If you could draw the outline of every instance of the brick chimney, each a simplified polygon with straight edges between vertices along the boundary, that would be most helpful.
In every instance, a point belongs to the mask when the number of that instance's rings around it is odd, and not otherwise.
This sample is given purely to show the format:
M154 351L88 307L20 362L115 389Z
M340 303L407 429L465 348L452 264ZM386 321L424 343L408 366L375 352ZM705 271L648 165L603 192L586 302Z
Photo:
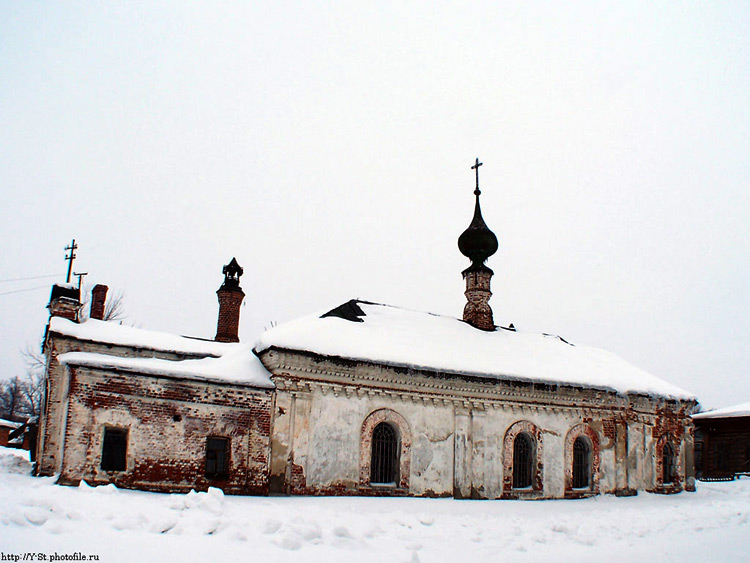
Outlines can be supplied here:
M225 280L217 292L219 304L219 311L217 329L215 340L221 342L239 342L238 331L239 325L240 307L243 301L245 295L239 285L239 278L243 274L243 270L234 257L229 264L223 267L223 272L225 276Z
M106 297L108 290L108 286L100 284L97 284L92 290L89 319L103 320L104 318Z
M78 313L81 309L80 296L80 289L72 287L54 284L52 289L49 303L47 307L50 311L50 317L62 317L77 322Z

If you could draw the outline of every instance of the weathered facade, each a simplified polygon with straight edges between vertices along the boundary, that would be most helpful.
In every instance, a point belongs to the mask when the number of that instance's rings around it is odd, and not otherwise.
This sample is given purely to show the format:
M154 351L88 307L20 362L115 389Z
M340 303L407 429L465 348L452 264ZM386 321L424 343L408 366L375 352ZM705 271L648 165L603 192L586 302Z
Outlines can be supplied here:
M293 494L316 494L451 496L458 498L573 498L600 493L627 495L643 490L668 493L694 489L692 428L689 416L696 402L617 393L571 386L493 379L330 357L271 347L259 353L276 386L270 473L271 492ZM373 428L383 421L394 428L397 438L397 478L388 483L372 484ZM514 482L514 445L520 433L530 438L530 482ZM574 447L578 438L585 442L584 458L576 469ZM665 474L664 445L672 447L672 458ZM575 469L583 473L583 480L574 484Z
M112 483L123 487L162 491L187 491L215 486L234 494L266 494L268 490L268 460L270 452L270 418L274 392L265 372L245 345L211 342L159 334L107 323L93 317L97 299L92 300L92 318L80 325L68 318L57 316L53 291L52 314L44 345L47 360L45 401L39 436L37 473L41 475L58 475L62 484L76 484L83 479L91 484ZM66 310L74 309L68 301Z

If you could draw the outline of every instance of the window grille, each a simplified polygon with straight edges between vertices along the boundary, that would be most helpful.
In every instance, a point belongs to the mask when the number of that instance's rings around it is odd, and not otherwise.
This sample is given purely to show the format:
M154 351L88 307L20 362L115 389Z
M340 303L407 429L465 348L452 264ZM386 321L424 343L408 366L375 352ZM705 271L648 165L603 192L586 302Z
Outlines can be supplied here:
M533 440L527 433L522 433L517 435L514 441L513 456L513 488L528 488L532 486L533 463Z
M126 468L126 462L128 431L125 429L105 428L104 432L101 463L101 469L108 471L124 471Z
M399 476L399 447L397 434L392 426L386 423L379 423L373 431L372 440L371 469L371 476L370 480L371 484L387 484L394 485L398 482Z
M675 475L675 456L673 447L669 442L665 442L662 449L662 483L665 485L674 483Z
M590 478L591 474L590 465L590 448L587 440L581 436L576 438L573 447L573 478L572 487L576 489L590 488Z
M229 441L227 438L209 437L206 443L206 457L205 476L208 478L219 478L228 476L229 462Z

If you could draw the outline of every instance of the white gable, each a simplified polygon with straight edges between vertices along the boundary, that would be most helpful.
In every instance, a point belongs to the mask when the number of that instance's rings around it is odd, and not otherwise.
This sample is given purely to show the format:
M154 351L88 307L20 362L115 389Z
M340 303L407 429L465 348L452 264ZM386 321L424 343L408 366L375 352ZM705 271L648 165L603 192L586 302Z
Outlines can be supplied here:
M490 332L479 330L458 319L365 302L356 302L363 314L355 321L333 316L308 316L271 328L261 335L255 346L257 354L272 347L397 366L406 366L428 370L507 380L516 380L588 387L624 393L635 393L683 399L694 399L692 394L631 365L612 353L599 349L572 345L555 336L517 332L502 329Z

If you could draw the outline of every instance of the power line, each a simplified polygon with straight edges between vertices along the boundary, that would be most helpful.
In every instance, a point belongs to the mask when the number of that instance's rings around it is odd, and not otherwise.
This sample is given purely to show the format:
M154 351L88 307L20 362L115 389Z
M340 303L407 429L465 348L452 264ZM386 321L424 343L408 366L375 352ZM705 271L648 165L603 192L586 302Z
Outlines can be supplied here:
M0 296L17 293L22 292L27 292L50 287L47 285L43 285L45 286L40 286L32 288L24 289L17 290L0 293Z
M8 279L0 280L0 283L10 282L23 281L39 279L57 277L63 275L61 274L55 274L53 275L48 275L29 277L10 279Z

